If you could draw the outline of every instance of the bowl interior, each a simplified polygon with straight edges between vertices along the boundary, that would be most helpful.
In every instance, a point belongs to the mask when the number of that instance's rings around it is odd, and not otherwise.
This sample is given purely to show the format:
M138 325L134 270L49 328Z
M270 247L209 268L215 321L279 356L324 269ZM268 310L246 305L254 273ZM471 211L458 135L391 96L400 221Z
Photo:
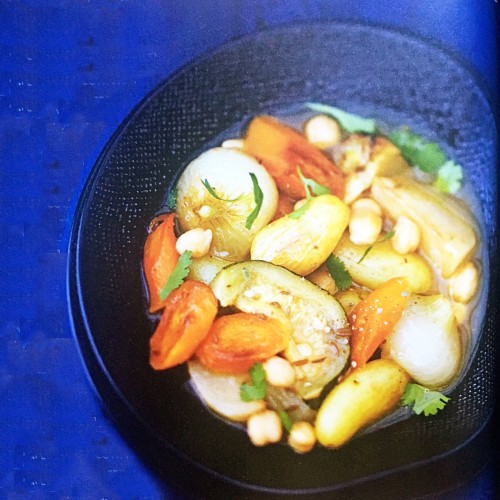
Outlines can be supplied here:
M309 490L331 488L427 461L458 448L480 430L492 412L494 391L493 343L493 305L489 303L485 321L478 320L480 334L475 357L465 377L454 391L446 411L431 418L414 417L377 432L361 436L340 450L331 451L319 448L307 455L297 455L284 445L255 449L241 430L217 418L202 405L190 387L185 366L163 372L153 372L148 363L148 342L154 326L147 315L141 275L141 260L148 222L164 206L165 196L190 158L227 137L235 137L252 115L297 110L307 101L323 102L391 124L409 125L413 130L438 141L466 171L467 181L478 194L487 253L496 260L493 234L496 229L495 123L489 104L476 80L457 62L437 48L397 32L353 24L330 23L295 26L262 33L234 42L178 71L136 108L111 140L97 162L80 201L71 244L70 290L72 314L81 318L75 325L77 340L84 345L84 356L94 356L92 376L96 370L109 381L113 395L158 444L158 448L171 448L213 474L254 487L283 490Z

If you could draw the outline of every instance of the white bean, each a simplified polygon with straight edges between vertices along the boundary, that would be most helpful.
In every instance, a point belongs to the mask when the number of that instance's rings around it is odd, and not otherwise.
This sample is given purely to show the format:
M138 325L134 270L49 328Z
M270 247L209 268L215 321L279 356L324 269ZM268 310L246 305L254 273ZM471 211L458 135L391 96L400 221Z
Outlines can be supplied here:
M469 262L462 267L449 279L449 293L454 300L461 303L468 303L477 291L479 280L479 274L477 268L472 262Z
M279 415L274 410L267 410L250 416L247 422L247 433L252 443L256 446L262 446L280 441L282 434L282 424Z
M293 424L290 430L288 441L289 445L298 453L305 453L310 451L314 448L316 441L316 437L314 428L309 422L301 421Z
M404 216L399 216L394 227L394 235L391 239L391 243L394 250L401 254L405 254L413 252L418 248L420 241L420 230L417 224L410 219Z
M205 230L201 228L195 228L183 233L178 239L176 243L176 249L179 254L181 254L185 251L191 251L193 258L199 258L204 256L208 253L212 239L212 231L209 229Z
M379 237L382 227L381 209L374 200L364 198L355 201L351 208L351 214L349 224L349 232L351 242L358 245L373 244Z
M283 358L278 356L273 356L264 362L263 366L266 373L266 379L269 384L278 387L288 387L294 384L296 378L295 371L290 362Z
M304 127L304 132L308 141L321 149L325 149L333 146L340 142L342 136L342 132L340 127L336 120L325 115L317 115L307 121Z

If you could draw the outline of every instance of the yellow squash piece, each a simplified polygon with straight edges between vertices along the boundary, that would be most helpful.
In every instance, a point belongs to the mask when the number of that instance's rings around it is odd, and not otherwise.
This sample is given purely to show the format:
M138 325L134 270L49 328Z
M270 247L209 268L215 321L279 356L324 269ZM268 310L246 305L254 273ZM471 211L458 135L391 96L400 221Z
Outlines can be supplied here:
M363 368L356 369L344 379L331 391L322 404L318 412L316 420L316 434L319 442L324 446L334 448L341 447L348 441L360 430L379 419L396 407L402 395L409 380L409 376L394 361L386 359L379 359L367 363Z
M363 259L364 254L371 245L357 245L351 242L345 235L335 249L334 254L340 258L351 275L354 282L371 289L377 288L390 279L396 277L404 277L409 281L410 290L414 293L424 293L429 291L433 284L433 275L430 266L422 257L415 253L401 255L393 249L390 240L375 243Z
M287 215L276 220L261 230L254 238L251 249L251 259L256 260L263 260L286 268L300 275L304 276L311 273L319 267L333 251L348 224L350 211L347 205L334 195L321 195L308 201L304 212L298 217L291 217Z

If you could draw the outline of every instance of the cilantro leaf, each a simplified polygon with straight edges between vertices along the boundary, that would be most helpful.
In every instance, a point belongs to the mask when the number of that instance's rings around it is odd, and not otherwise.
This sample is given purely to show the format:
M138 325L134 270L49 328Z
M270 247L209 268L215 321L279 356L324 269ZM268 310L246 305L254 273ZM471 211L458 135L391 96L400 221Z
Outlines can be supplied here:
M240 389L240 399L245 402L248 402L256 400L260 400L264 398L267 392L267 386L265 370L261 363L256 363L251 367L249 371L251 379L251 384L245 383L241 384Z
M259 213L262 206L263 198L263 193L260 187L256 176L254 173L250 173L251 178L253 184L254 198L256 205L254 209L247 218L245 226L249 230L257 217Z
M342 128L349 133L359 132L363 133L372 134L376 132L376 120L364 118L354 114L348 113L336 107L318 103L306 103L305 106L313 111L325 114L330 116L337 120Z
M406 126L390 133L389 138L400 150L405 159L423 171L429 173L436 173L446 161L446 157L444 153L441 149L438 144L430 142L418 135L410 131Z
M192 261L191 258L191 251L186 251L181 254L175 267L168 279L166 284L161 290L159 294L161 300L164 300L172 291L180 286L189 273L189 267Z
M173 212L175 209L176 204L177 200L177 188L173 188L168 195L167 202L168 209Z
M406 387L403 395L401 399L402 406L412 406L413 411L418 415L423 412L425 416L434 415L439 411L443 409L450 398L437 391L433 391L425 387L418 384L409 383Z
M283 426L287 432L290 432L293 423L290 417L286 411L282 410L278 410L278 413Z
M312 195L319 196L325 194L331 194L331 190L329 188L318 183L312 179L304 177L299 167L297 167L297 172L304 186L306 194L306 199L310 199Z
M219 196L216 192L214 188L212 187L207 179L203 179L205 180L201 181L203 185L212 196L217 199L221 201L228 202L233 202L238 200L242 196L241 194L235 198L229 199L225 199Z
M365 251L362 256L358 261L357 264L360 264L365 258L372 249L373 247L374 246L378 244L388 240L394 236L395 232L393 229L385 234L383 238L377 241L372 245L369 246Z
M460 190L462 186L463 173L461 166L450 160L444 163L439 170L434 185L439 191L454 194Z
M346 268L342 260L335 255L331 255L326 259L325 264L328 271L334 280L337 287L340 291L344 291L348 289L352 284L352 280L351 276L349 272Z
M301 207L288 214L287 217L293 219L297 219L301 217L305 212L310 204L310 200L307 200Z

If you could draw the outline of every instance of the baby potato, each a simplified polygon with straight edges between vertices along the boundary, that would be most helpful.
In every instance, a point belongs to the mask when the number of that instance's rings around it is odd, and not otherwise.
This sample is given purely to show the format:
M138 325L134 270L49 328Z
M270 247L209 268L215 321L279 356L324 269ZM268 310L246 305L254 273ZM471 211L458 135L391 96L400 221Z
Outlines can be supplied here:
M371 289L375 289L393 277L404 277L409 281L410 290L414 293L424 293L429 291L433 284L433 275L429 264L420 256L415 253L401 255L393 249L390 240L374 244L364 259L360 262L369 245L357 245L351 242L348 237L344 236L335 249L334 254L342 260L351 275L354 282Z
M296 216L287 215L272 222L257 233L252 243L251 250L251 259L269 262L283 267L302 276L310 274L322 264L332 252L340 239L349 222L350 209L344 202L334 195L326 194L308 200L303 212Z
M330 392L319 409L315 423L317 439L324 447L339 448L352 438L358 431L379 419L393 409L398 403L409 380L409 376L398 364L388 359L377 359L366 364L363 368L359 368L353 371Z

